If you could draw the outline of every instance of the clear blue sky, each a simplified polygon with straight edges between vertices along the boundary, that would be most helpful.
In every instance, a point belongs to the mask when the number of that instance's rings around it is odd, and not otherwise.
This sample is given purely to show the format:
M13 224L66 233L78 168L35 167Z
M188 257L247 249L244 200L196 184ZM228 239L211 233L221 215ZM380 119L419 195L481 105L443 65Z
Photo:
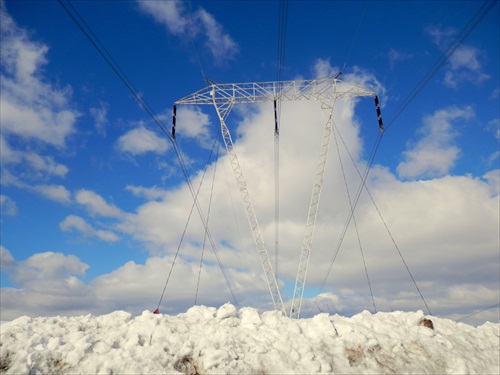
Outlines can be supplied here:
M1 169L2 320L21 315L100 313L121 309L137 312L156 307L193 202L172 146L57 1L2 1L1 92ZM498 203L499 161L499 11L498 1L467 35L460 34L483 5L483 1L306 1L288 2L283 79L317 78L342 71L341 80L362 83L379 94L387 129L375 158L369 181L370 191L434 314L458 319L499 302L499 220ZM279 1L150 2L146 1L74 1L70 2L157 115L169 129L173 102L205 86L203 75L216 82L276 81L277 75ZM291 296L312 184L308 171L314 170L323 123L321 110L303 103L283 107L280 164L280 229L278 261L274 256L273 104L235 109L229 121L273 264L277 266L285 300ZM319 309L348 314L373 308L356 234L352 223L324 289L320 287L349 211L338 156L332 144L308 278L304 311L310 315ZM206 211L212 195L209 225L240 304L269 309L270 299L229 163L221 147L217 164L211 160L199 200ZM426 310L369 198L364 194L355 215L378 310ZM185 157L194 186L198 186L214 141L220 132L214 108L182 107L178 117L177 142ZM194 303L204 232L196 212L192 216L161 309L167 313L183 311ZM338 123L360 170L364 170L378 132L373 100L363 98L353 107L341 103ZM212 250L206 246L197 303L216 306L231 299ZM461 35L466 38L407 106L401 107L455 39ZM360 181L345 158L352 196ZM498 319L498 307L479 315L476 321Z

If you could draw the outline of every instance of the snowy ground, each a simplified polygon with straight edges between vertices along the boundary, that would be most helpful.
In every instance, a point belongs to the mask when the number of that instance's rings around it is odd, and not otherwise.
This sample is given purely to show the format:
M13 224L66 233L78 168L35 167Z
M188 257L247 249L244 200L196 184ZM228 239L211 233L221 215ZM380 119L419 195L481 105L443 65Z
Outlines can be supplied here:
M198 306L176 316L156 315L148 311L134 318L127 312L117 311L107 315L97 316L33 318L23 317L1 325L1 344L0 372L8 374L208 374L297 374L320 373L351 374L500 374L500 324L487 323L477 328L450 320L430 317L434 328L419 325L425 317L422 312L362 313L350 318L320 314L310 319L291 320L274 312L259 313L251 308L238 309L227 303L218 309Z

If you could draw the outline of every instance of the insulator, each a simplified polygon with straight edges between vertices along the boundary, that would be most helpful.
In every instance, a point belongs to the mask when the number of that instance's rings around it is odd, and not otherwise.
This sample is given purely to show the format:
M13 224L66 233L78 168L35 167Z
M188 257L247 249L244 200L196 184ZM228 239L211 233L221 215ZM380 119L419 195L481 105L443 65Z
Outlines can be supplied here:
M384 127L381 114L380 106L378 98L378 96L375 96L374 98L376 109L377 116L379 128L381 132L382 131L384 130Z
M277 111L277 107L276 98L274 101L274 110L275 126L275 135L279 134L278 121Z
M176 105L174 105L173 108L172 126L172 130L171 131L172 135L172 139L175 139L176 116Z

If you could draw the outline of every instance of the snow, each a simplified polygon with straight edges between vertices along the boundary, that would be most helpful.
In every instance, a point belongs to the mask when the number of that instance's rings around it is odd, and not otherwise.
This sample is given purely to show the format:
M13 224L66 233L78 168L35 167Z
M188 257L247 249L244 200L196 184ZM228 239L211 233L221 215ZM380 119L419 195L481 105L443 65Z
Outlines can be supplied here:
M171 316L145 311L137 318L123 311L97 316L20 318L1 325L0 372L8 374L203 374L313 374L317 373L350 374L500 374L500 325L491 323L476 327L436 317L427 317L421 312L397 312L372 314L366 311L349 318L336 315L320 314L308 319L293 320L273 311L260 313L255 309L246 307L238 310L229 303L217 308L196 305L183 314ZM424 318L432 320L433 328L421 325Z

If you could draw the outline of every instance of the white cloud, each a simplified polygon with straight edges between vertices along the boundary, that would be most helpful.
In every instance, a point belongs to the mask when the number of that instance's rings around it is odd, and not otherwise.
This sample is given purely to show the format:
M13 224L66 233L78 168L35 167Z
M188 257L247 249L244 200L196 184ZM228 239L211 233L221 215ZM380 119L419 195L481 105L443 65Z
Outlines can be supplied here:
M168 32L174 35L181 36L191 33L196 33L197 28L194 29L190 27L192 23L182 1L168 1L164 2L152 1L138 1L138 5L142 11L151 15L158 22L166 26Z
M210 127L213 126L208 115L202 112L200 108L191 106L180 106L177 111L177 130L182 133L182 137L187 137L195 139L202 146L206 148L211 147L209 140L210 140ZM219 130L217 126L215 130Z
M29 165L35 170L42 173L52 176L63 177L66 175L69 170L65 165L59 164L54 161L53 157L49 156L42 156L38 154L34 153L28 153L24 155L24 158Z
M224 33L223 28L215 19L212 15L202 8L200 8L196 14L204 27L207 38L206 45L217 62L222 62L233 59L237 53L239 48L236 43L228 34Z
M434 179L421 181L401 181L384 166L373 166L369 183L372 195L433 312L440 316L477 306L488 300L498 288L499 211L498 192L494 192L495 171L480 179L469 176L446 176L447 168L435 163L420 163L416 147L444 150L452 149L455 135L451 125L456 121L469 119L474 115L471 109L447 108L425 118L423 138L409 151L415 151L414 170L445 171ZM86 206L91 214L117 220L112 227L148 246L151 257L142 264L131 262L74 289L86 306L72 311L95 312L120 309L138 311L155 308L178 247L193 201L189 188L182 184L166 192L153 188L129 186L126 190L151 200L140 205L134 213L126 214L94 192L83 189L75 194L75 201ZM295 278L322 132L327 119L316 102L283 102L280 141L280 232L279 279L282 286L286 281L288 293ZM262 269L227 156L221 156L217 163L209 166L198 197L201 208L208 219L211 234L241 306L248 305L266 309L271 308ZM235 145L257 216L274 267L274 147L272 106L267 103L250 108L239 123L232 123ZM363 193L356 210L356 218L378 310L404 309L425 309L371 201ZM337 151L341 154L351 195L360 182L342 142L332 139L305 290L320 289L350 210ZM316 303L324 310L331 308L346 314L372 307L357 239L351 223L325 286L325 292L312 300L304 301L304 310L313 311ZM184 310L194 299L205 231L195 208L183 240L161 310L170 313ZM361 99L356 102L339 100L335 108L335 123L360 171L364 169L360 124L354 119L356 105L374 105ZM199 304L217 305L230 299L213 250L207 241L204 252ZM30 288L27 279L25 291L2 291L2 308L13 316L20 301L33 301L32 311L43 311L42 293ZM61 227L82 232L95 230L84 220L73 216ZM378 82L358 69L359 77L351 76L353 82ZM64 296L56 296L51 311L64 311ZM192 186L197 189L204 174L200 171L192 176ZM69 275L61 273L59 283L79 274ZM465 302L459 299L461 294L471 298ZM211 178L215 172L215 183L212 191ZM332 70L325 62L321 69Z
M0 13L2 70L0 80L0 105L1 139L2 185L8 185L40 193L48 198L63 202L69 202L69 194L63 187L46 183L53 177L62 178L69 172L68 167L56 161L53 156L45 155L48 149L52 151L65 148L68 138L76 132L75 126L79 113L71 107L69 101L72 93L71 86L59 87L51 83L44 74L44 69L48 62L47 57L48 47L44 44L33 41L29 33L18 27L6 10L5 3L2 2Z
M48 46L31 41L25 30L18 28L14 21L5 11L5 6L2 6L0 17L2 39L1 50L3 71L1 77L1 112L2 132L12 134L27 139L40 140L48 144L56 146L64 146L66 138L74 132L74 123L79 114L68 108L67 97L70 97L71 90L69 86L63 89L57 88L46 82L40 72L41 68L47 64L46 55L48 51Z
M109 108L108 104L104 102L100 102L99 107L90 107L89 112L94 121L95 127L98 134L105 136L106 134L106 126L108 122L107 113Z
M498 195L494 194L489 183L468 176L450 177L445 174L456 155L451 155L446 163L425 161L416 154L412 162L425 167L415 169L429 173L439 171L440 175L429 181L400 181L386 169L376 166L372 170L371 192L389 227L431 307L435 311L456 285L480 285L489 291L494 290L498 274ZM316 103L288 103L284 102L280 143L281 206L280 279L294 281L310 195L317 150L325 118ZM209 226L225 266L245 271L235 275L235 282L252 273L261 280L261 267L241 204L238 191L233 184L228 159L224 156L219 160L213 193L208 183L202 186L198 199L206 216L209 200L212 202ZM425 309L376 211L367 197L363 194L356 212L356 218L377 303L378 309ZM273 136L263 137L272 120L272 109L261 104L238 125L236 148L272 262L274 257L273 242L274 237ZM151 244L151 254L171 254L176 250L192 204L192 199L187 187L166 193L156 201L143 204L135 214L128 216L120 228L139 240ZM332 143L310 262L307 286L320 287L347 216L350 210L336 152ZM327 291L343 298L328 303L346 313L372 308L356 238L351 223L337 260L326 285ZM473 115L472 109L447 108L425 119L425 131L418 145L423 150L453 150L454 131L451 126L453 122L470 119ZM355 160L359 160L361 143L351 104L338 102L336 123ZM181 258L195 262L201 255L204 230L195 208L180 250ZM340 143L349 187L355 191L360 181ZM205 255L206 262L217 262L207 241ZM201 178L201 172L191 180L196 189ZM450 311L460 309L460 302L450 303ZM468 306L480 305L485 300L473 299ZM479 282L474 274L492 275ZM206 173L211 176L215 169L213 164ZM230 179L228 187L224 168ZM312 305L305 302L305 308L312 309ZM433 285L440 285L439 291Z
M135 155L143 154L149 152L153 152L158 154L162 154L166 152L168 148L168 144L166 139L160 137L155 133L143 127L139 127L132 130L123 135L118 139L117 144L118 149L122 152L126 152Z
M205 37L205 45L217 63L222 63L228 60L232 60L238 52L239 48L237 44L229 34L225 33L222 26L211 14L201 7L196 11L186 9L183 2L177 1L167 1L163 2L142 0L138 1L139 7L143 12L150 15L159 23L165 26L168 32L186 41L192 41L201 34Z
M495 88L497 89L494 89L489 98L490 99L498 99L498 98L500 95L500 88Z
M497 119L490 120L487 125L486 130L488 130L492 132L496 138L496 139L500 140L500 120L499 118L495 118Z
M489 184L492 196L498 196L500 192L500 169L496 169L498 170L493 170L485 174L483 177L488 183ZM498 159L498 154L497 157Z
M124 213L117 207L113 205L106 202L101 196L94 192L89 190L82 189L78 191L75 195L75 199L77 203L86 206L90 213L90 214L104 217L117 218L122 217Z
M7 270L16 263L12 255L9 250L4 247L5 246L0 245L0 268L3 270Z
M368 89L374 92L378 95L380 102L381 107L384 107L387 100L387 96L386 89L383 84L379 81L375 75L367 70L354 65L352 73L341 76L341 80L342 79L348 82Z
M428 116L423 120L424 124L419 133L422 134L422 138L408 150L404 152L404 160L398 165L397 170L400 177L405 178L432 177L440 177L446 175L454 165L460 154L459 148L455 145L453 141L459 134L452 127L453 122L471 119L474 115L472 108L468 107L462 109L455 107L445 109L436 111L432 116Z
M491 76L483 72L483 68L480 59L482 57L483 53L477 49L466 45L460 45L449 58L449 68L445 73L445 77L444 81L445 85L451 88L457 88L459 84L467 81L475 84L479 84L491 78Z
M11 165L16 165L24 168L30 173L24 173L24 178L28 178L32 180L44 180L51 177L64 177L70 171L65 165L57 163L52 156L45 156L35 152L27 151L25 152L12 148L2 135L0 138L1 158L2 167L6 168Z
M92 232L93 228L83 219L79 217L74 215L70 215L65 218L60 224L60 226L61 230L66 231L75 229L76 230L80 232L87 233Z
M149 200L156 200L164 197L167 193L167 191L156 187L146 188L148 187L126 185L126 189L136 196L145 198Z
M341 70L337 67L332 67L330 61L330 59L325 59L319 58L314 61L313 68L313 74L315 78L323 78L332 76L338 74Z
M404 61L411 60L413 57L413 55L405 52L396 50L393 48L391 48L388 53L388 57L391 69L393 69L397 63Z
M63 203L71 203L71 194L64 186L60 185L38 185L33 188L40 194L49 199Z
M426 33L431 36L433 43L437 45L441 49L446 49L453 39L452 38L457 34L458 30L454 28L449 27L444 29L439 26L430 26L425 29Z
M98 277L92 283L98 298L114 305L124 305L133 306L134 310L138 312L147 308L153 310L159 300L158 287L164 285L173 261L173 256L163 258L155 257L149 258L144 265L133 262L128 262L121 267L109 274ZM188 262L178 257L165 291L164 301L176 301L175 306L169 302L162 308L162 312L185 310L193 304L196 296L196 286L200 275L200 288L198 292L198 304L211 305L219 305L233 299L217 264L205 264L199 276L199 264L195 262ZM252 279L243 275L236 275L237 271L228 269L228 276L233 281L232 285L233 291L243 302L244 295L263 294L265 290L260 283L252 283ZM128 293L122 293L125 289ZM215 289L218 293L212 293ZM234 282L239 279L239 283Z
M19 163L22 159L22 153L11 148L9 144L5 139L3 135L3 134L0 133L0 145L1 149L0 156L0 160L3 166L7 164L14 163Z
M43 291L48 287L52 293L58 292L63 295L67 295L72 292L66 289L66 285L59 284L59 280L72 276L84 277L89 265L82 263L75 255L65 255L60 253L48 252L35 254L22 261L15 261L16 265L15 269L10 269L10 275L12 280L20 285L33 291Z
M69 215L59 225L61 230L66 231L70 231L74 230L83 234L89 237L94 237L107 242L115 242L119 240L119 237L113 232L106 230L100 230L95 228L91 225L86 222L83 218L73 215Z
M65 315L71 315L82 314L89 311L88 307L94 305L94 297L91 289L86 286L82 280L89 266L81 261L74 255L65 255L61 253L47 252L35 254L24 260L15 260L7 249L2 247L2 268L17 287L2 288L2 319L9 320L21 315L38 316L52 315L55 311ZM3 259L9 259L9 267L4 269Z
M486 54L485 52L466 44L460 44L449 57L445 72L444 85L450 88L458 88L459 85L466 82L470 82L477 85L491 78L488 74L484 73L482 60ZM452 28L442 29L436 26L426 28L427 34L431 36L433 43L437 45L442 52L445 52L455 37L457 30Z
M64 110L58 111L50 107L50 103L44 103L45 108L39 109L40 103L27 103L22 100L18 100L8 94L14 94L7 86L8 82L3 85L2 90L5 93L0 100L0 104L2 109L1 115L2 127L3 132L18 136L28 140L39 140L50 145L59 146L64 146L66 138L74 132L74 125L77 117L76 113L69 110ZM2 77L2 81L9 79Z
M9 216L13 216L17 215L17 206L15 202L9 197L5 195L1 194L0 195L0 200L1 214L4 215Z

